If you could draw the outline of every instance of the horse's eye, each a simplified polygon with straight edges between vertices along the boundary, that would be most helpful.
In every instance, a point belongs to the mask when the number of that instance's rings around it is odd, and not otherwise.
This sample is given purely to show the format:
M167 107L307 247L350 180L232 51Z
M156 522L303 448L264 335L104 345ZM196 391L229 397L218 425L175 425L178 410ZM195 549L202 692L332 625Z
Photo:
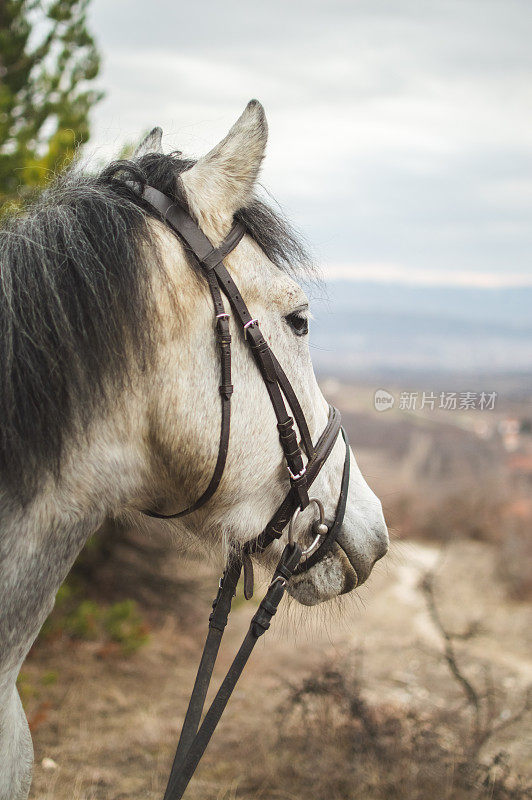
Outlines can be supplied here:
M307 334L309 329L308 324L308 317L301 312L296 312L289 313L285 318L286 322L295 334L299 336L303 336Z

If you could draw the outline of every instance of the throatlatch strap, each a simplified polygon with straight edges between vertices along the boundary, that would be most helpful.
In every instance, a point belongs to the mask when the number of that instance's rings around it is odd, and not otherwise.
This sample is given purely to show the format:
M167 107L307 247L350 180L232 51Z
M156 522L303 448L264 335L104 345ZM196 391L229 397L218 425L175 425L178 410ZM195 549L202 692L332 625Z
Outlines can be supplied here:
M187 515L200 508L215 494L223 475L228 453L230 431L231 409L231 396L233 392L233 387L231 381L231 336L229 330L229 317L226 313L221 294L216 280L208 275L208 283L215 311L215 327L220 355L221 382L219 387L221 399L221 416L219 446L216 463L210 480L206 488L200 496L194 503L178 512L170 514L164 514L150 510L143 512L150 517L161 519L176 519Z

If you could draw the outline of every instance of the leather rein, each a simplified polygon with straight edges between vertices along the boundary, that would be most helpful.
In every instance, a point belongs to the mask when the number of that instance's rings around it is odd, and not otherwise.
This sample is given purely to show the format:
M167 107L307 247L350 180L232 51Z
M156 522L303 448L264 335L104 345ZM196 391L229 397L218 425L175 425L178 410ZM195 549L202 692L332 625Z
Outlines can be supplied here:
M166 790L163 800L179 800L183 795L212 736L228 701L258 638L267 630L292 576L301 574L316 564L330 552L342 525L347 502L350 461L349 443L337 409L330 405L327 425L314 445L302 408L290 382L262 334L257 320L252 317L224 263L224 258L236 248L246 232L244 224L237 221L219 247L215 248L186 210L177 202L151 186L145 186L142 198L177 235L206 278L214 307L214 324L220 356L221 423L218 455L210 481L200 497L188 507L173 514L164 514L148 509L143 514L160 519L176 519L196 511L213 497L222 479L229 446L232 392L230 314L226 310L223 297L227 299L233 317L240 326L262 376L276 415L280 442L288 470L289 489L285 498L261 533L241 547L232 547L209 618L209 629ZM247 634L200 725L206 697L221 641L242 569L244 573L244 593L247 600L253 595L253 572L251 555L263 553L281 535L289 525L288 542L282 553L267 591L251 621ZM341 431L346 452L338 502L333 523L328 527L325 523L323 506L319 500L309 497L309 489L331 453ZM320 518L313 524L314 542L304 549L294 538L292 530L299 512L312 504L317 506Z

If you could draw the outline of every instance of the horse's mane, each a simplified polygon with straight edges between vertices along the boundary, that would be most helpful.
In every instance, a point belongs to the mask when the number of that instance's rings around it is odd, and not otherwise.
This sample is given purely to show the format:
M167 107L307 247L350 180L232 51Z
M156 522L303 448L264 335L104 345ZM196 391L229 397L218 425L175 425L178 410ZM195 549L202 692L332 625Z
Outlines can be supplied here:
M128 381L133 359L140 368L148 367L154 348L153 303L149 268L160 267L148 219L153 212L139 197L146 182L171 196L179 195L178 174L194 164L175 155L150 154L136 161L113 162L97 176L84 174L77 166L60 178L24 213L4 222L0 231L0 363L2 378L0 394L0 484L23 502L30 499L45 473L58 476L66 440L82 432L96 410ZM309 262L303 245L280 214L258 199L237 214L266 255L284 271Z

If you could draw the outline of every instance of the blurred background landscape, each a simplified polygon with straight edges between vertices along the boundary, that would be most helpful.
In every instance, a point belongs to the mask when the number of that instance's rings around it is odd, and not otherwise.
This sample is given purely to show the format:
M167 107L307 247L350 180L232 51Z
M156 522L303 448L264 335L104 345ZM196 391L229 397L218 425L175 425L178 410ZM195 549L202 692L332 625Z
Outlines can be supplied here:
M259 800L412 800L430 798L517 800L532 797L532 189L532 14L528 0L379 0L248 3L239 0L144 4L136 0L66 0L39 4L9 1L0 10L0 201L16 212L77 155L92 170L130 149L148 129L162 125L164 149L203 154L223 136L252 96L266 107L271 136L261 181L306 239L322 277L306 286L312 303L311 353L325 396L341 409L360 468L383 503L392 539L389 555L357 594L316 610L288 605L253 658L189 793L189 797ZM154 525L147 535L111 524L91 539L57 598L56 607L23 668L18 684L34 737L36 761L32 800L121 800L161 797L194 674L220 564L217 558L180 556L170 531ZM245 631L251 610L239 593L221 669ZM38 48L52 28L56 50Z

